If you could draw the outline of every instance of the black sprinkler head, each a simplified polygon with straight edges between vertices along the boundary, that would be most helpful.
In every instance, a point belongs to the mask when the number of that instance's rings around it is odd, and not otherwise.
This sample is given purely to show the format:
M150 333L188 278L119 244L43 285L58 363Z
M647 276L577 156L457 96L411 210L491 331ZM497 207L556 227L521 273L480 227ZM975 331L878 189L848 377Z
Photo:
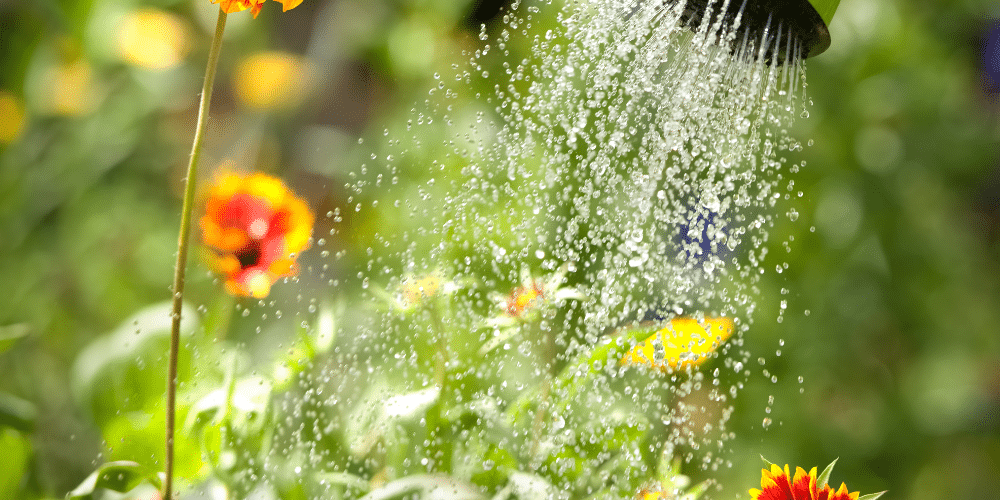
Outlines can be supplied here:
M770 59L777 45L779 61L783 61L788 48L798 46L800 59L816 56L829 48L831 41L828 24L840 0L730 0L723 13L723 26L732 26L739 16L738 41L746 35L749 42L756 44L764 40L766 57ZM705 16L709 16L708 23L715 23L725 0L686 0L682 19L695 30L706 21ZM768 39L763 39L766 31Z

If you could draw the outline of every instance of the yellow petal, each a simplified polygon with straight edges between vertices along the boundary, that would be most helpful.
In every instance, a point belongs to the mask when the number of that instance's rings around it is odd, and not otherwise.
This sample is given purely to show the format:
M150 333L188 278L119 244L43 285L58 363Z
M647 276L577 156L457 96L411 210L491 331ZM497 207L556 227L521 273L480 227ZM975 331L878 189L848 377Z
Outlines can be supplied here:
M302 0L275 0L283 4L283 12L287 11L296 7L302 3Z
M703 320L703 324L692 318L674 318L666 328L660 330L630 351L622 360L623 364L644 365L663 370L682 370L688 367L695 367L706 361L715 350L732 335L733 323L730 318L711 318ZM656 359L657 338L663 349L662 358Z

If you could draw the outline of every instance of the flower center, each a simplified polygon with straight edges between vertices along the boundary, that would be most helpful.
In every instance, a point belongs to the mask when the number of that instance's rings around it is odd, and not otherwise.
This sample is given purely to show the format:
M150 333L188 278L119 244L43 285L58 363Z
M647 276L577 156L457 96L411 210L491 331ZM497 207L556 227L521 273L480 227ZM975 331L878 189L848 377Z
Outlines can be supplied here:
M259 262L261 257L261 250L259 242L253 241L235 253L242 269L256 266Z

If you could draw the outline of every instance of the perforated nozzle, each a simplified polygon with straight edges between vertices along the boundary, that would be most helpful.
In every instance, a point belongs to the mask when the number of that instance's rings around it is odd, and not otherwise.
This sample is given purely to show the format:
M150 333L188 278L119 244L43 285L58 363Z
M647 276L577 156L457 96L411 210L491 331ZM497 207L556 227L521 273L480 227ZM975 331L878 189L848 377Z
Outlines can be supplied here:
M784 59L783 51L788 42L777 38L793 40L800 48L799 57L806 58L815 56L823 52L830 46L831 40L827 24L832 18L841 0L730 0L723 14L729 26L733 25L739 19L739 33L747 35L750 41L761 41L765 33L775 41L771 43L772 48L765 47L765 52L771 53L775 46L779 47L778 58ZM710 22L716 21L717 13L711 13L713 9L722 10L724 0L687 0L684 15L686 20L693 26L701 25L707 12L711 17ZM711 1L712 9L708 8Z

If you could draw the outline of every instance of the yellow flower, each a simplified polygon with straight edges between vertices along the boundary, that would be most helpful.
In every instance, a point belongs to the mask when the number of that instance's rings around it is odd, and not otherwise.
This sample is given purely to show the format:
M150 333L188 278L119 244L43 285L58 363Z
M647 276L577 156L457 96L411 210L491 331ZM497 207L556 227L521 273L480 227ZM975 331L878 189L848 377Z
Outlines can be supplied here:
M49 68L44 80L48 86L46 93L49 100L47 104L50 111L58 115L67 116L81 116L91 111L94 103L94 88L92 84L92 68L84 59L80 58L75 61Z
M252 108L267 110L292 107L300 102L304 92L304 87L309 78L309 67L300 56L278 51L269 51L252 54L241 61L234 74L233 83L236 95L242 103Z
M658 331L643 342L637 345L622 358L622 364L645 365L665 371L680 370L700 365L708 359L715 350L731 336L733 329L732 319L724 318L709 318L701 322L691 318L676 318L670 321L668 326ZM658 348L662 348L662 355L657 355Z
M405 304L406 307L417 305L421 303L426 299L433 297L437 294L443 283L442 278L436 274L429 274L422 277L413 277L405 280L400 286L400 304Z
M229 172L222 172L209 189L204 214L200 221L204 244L214 251L209 260L211 266L226 278L226 287L230 294L262 298L267 296L273 283L282 277L294 275L297 269L295 260L298 254L309 246L314 217L305 202L296 196L278 179L260 173L244 176Z
M240 12L249 8L255 18L259 13L265 0L212 0L212 3L219 3L221 9L228 14ZM302 0L275 0L283 5L283 12L291 9L301 4Z
M119 49L124 59L132 64L149 69L168 69L176 66L182 61L188 50L188 29L178 17L161 10L150 8L143 8L126 15L119 30L118 41Z
M23 129L25 118L24 106L16 96L6 91L0 90L0 144L9 144L19 137Z

